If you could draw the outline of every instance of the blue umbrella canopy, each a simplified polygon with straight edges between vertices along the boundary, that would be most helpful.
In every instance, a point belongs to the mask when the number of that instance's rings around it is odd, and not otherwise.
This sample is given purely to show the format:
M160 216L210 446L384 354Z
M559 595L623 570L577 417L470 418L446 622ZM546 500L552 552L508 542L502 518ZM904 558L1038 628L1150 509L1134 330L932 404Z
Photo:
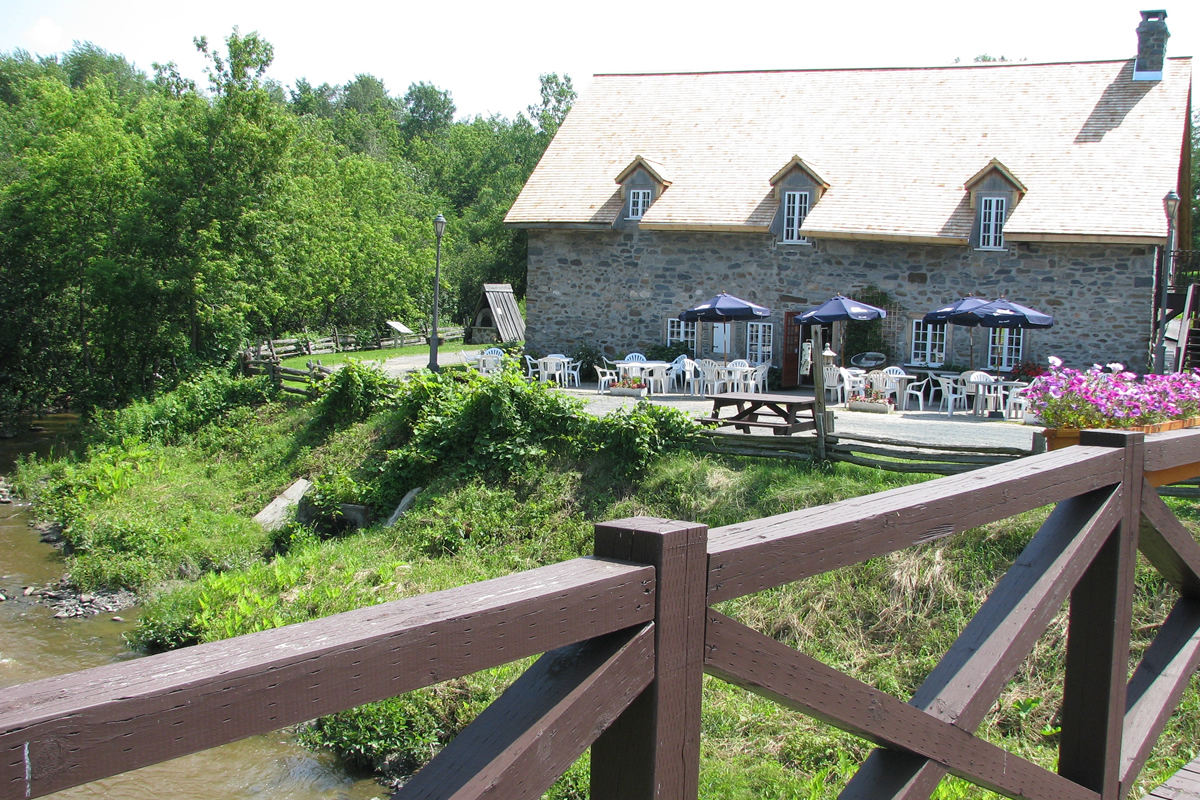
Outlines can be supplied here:
M979 326L987 328L1050 328L1054 323L1053 317L1013 302L1001 298L950 317L949 321L954 324L969 326Z
M679 314L679 320L686 321L720 322L752 320L771 316L770 309L722 292L709 300Z
M885 318L887 314L885 310L868 304L857 301L839 294L820 306L807 311L794 318L798 324L827 323L850 320L866 321Z
M985 297L965 297L936 309L926 314L923 319L924 324L936 324L951 321L953 317L990 303Z

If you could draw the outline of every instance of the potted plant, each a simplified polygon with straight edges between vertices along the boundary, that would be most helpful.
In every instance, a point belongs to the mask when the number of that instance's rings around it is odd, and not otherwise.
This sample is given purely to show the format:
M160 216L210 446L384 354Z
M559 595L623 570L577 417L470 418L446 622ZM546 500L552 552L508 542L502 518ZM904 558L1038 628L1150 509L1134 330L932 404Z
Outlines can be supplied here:
M1028 391L1031 412L1038 416L1047 427L1044 433L1049 450L1078 443L1080 430L1092 428L1114 428L1154 433L1200 424L1200 375L1196 372L1138 376L1125 370L1123 364L1094 365L1090 370L1080 371L1064 367L1061 359L1050 357L1050 368Z
M852 395L847 400L847 409L851 411L857 411L871 413L891 413L894 409L894 399L875 389L870 389L864 394Z
M639 378L626 378L610 385L609 390L610 394L620 396L646 397L648 390L648 385Z

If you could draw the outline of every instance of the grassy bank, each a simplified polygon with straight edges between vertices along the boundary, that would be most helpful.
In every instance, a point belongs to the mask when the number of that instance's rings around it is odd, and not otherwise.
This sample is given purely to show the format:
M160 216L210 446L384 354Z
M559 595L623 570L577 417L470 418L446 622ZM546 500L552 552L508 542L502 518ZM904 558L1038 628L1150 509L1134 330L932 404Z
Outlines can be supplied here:
M642 406L600 420L581 413L575 400L511 373L497 377L419 374L401 386L357 364L327 381L327 394L314 405L291 405L274 397L265 383L210 377L162 399L100 419L86 459L27 463L19 470L19 488L37 497L39 513L66 521L71 576L84 587L121 583L151 595L136 636L139 647L161 649L209 641L510 573L590 553L593 522L642 514L704 522L713 527L808 507L923 480L849 465L817 467L699 455L686 450L689 422L674 411ZM1045 517L1034 513L728 603L720 610L879 688L906 699L929 672ZM702 796L708 798L834 798L870 745L717 680L705 679ZM302 736L312 746L330 749L352 765L399 777L418 767L520 673L521 662L318 720ZM1053 769L1056 756L1055 713L1061 700L1065 616L1059 615L980 729L989 740ZM314 478L316 503L329 511L342 502L362 502L384 517L409 488L425 487L411 511L393 528L334 533L291 526L268 536L248 518L299 475ZM1146 783L1176 767L1200 741L1198 695L1193 686L1150 766ZM1161 578L1139 565L1135 657L1143 651L1172 598ZM553 798L586 797L587 756L552 789ZM958 780L946 780L937 792L942 799L992 796ZM1192 507L1180 505L1181 517L1195 517Z

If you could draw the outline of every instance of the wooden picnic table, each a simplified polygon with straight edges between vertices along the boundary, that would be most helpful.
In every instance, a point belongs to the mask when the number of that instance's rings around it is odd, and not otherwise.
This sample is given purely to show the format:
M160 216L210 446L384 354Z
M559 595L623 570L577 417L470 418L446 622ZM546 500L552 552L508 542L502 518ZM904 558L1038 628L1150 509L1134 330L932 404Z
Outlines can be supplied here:
M787 435L816 429L815 410L815 398L792 395L780 395L761 393L727 392L705 396L715 403L710 417L697 418L697 422L715 423L719 426L734 426L744 433L749 433L751 427L768 428L776 435ZM721 410L727 406L733 406L737 410L732 416L722 417ZM809 418L803 421L796 419L801 411L808 412ZM758 419L762 415L768 415L775 420L765 421Z

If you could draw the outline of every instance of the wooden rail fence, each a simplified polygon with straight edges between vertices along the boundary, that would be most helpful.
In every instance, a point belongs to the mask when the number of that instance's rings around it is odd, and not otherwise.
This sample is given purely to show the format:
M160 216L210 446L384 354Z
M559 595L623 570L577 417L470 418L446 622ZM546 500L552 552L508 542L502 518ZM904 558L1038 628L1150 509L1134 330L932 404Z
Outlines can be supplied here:
M1200 661L1200 546L1153 489L1200 475L1200 430L1151 435L1088 430L1081 445L823 506L709 530L695 523L635 517L596 525L594 556L238 638L24 684L5 691L0 706L0 799L34 797L536 654L545 654L402 789L397 798L536 798L590 746L592 800L691 800L697 796L701 730L702 675L706 672L872 741L878 746L842 792L842 798L926 798L947 773L1013 798L1119 800L1127 795ZM824 573L1048 505L1055 508L909 703L904 702L798 652L712 608L717 603ZM1054 773L975 736L986 714L1065 602L1069 610L1058 771ZM1130 679L1128 675L1135 560L1139 551L1177 592L1177 600Z
M317 385L334 371L330 368L314 364L306 370L284 367L274 360L260 360L246 357L243 362L243 373L248 376L265 375L282 391L311 398L316 396Z
M300 338L265 339L254 344L248 351L257 360L283 359L301 355L320 355L348 351L370 350L417 345L427 343L427 337L420 334L389 336L376 335L361 341L356 334L340 334L335 330L331 336L310 339ZM464 339L464 327L446 328L439 326L440 337L447 341Z

